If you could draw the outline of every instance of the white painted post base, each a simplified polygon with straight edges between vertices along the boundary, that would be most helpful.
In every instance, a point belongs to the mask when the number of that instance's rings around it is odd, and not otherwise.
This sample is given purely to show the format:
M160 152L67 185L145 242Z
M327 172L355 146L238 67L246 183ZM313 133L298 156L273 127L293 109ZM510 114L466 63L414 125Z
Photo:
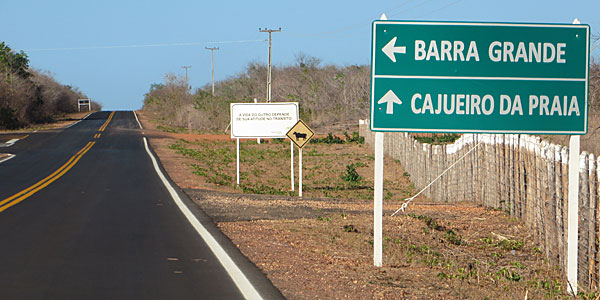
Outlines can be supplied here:
M300 148L299 151L299 197L302 197L303 186L302 183L302 176L303 178L302 171L303 167L302 166L302 148Z
M384 148L384 133L378 131L375 135L375 157L374 180L374 257L374 266L378 267L382 267L382 217L383 213L382 209L383 203L383 172L384 164L383 166Z
M579 193L580 143L580 135L575 135L570 137L569 154L569 177L568 200L568 217L567 240L567 278L569 285L569 290L575 295L577 295L577 286L578 276L577 272L578 252L578 199Z
M240 184L240 139L238 138L236 138L236 185L239 186Z

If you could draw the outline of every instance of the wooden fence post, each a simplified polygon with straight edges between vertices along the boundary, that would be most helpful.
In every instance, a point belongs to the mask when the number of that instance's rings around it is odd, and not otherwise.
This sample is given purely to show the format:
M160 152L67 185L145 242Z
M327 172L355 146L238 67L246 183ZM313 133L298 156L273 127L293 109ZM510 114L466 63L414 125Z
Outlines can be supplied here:
M595 288L597 280L596 267L597 238L596 225L596 202L597 196L595 193L596 189L596 160L594 154L590 153L588 157L587 170L588 178L589 182L587 191L589 204L588 235L588 262L589 266L588 271L588 288Z
M551 263L556 257L552 250L557 248L557 237L559 236L557 231L556 204L556 168L556 145L553 144L549 144L546 152L547 168L547 191L548 219L547 223L548 225L546 235L549 242L545 250L546 256L550 259Z

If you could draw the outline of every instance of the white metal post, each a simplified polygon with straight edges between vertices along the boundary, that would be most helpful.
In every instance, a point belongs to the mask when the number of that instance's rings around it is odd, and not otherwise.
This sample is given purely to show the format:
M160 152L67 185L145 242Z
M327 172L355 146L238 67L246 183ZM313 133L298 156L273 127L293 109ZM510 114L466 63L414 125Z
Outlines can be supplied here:
M290 141L291 160L291 191L294 191L295 189L294 170L294 145L293 141Z
M375 132L375 157L374 180L374 257L374 264L377 268L382 266L382 222L383 208L382 210L383 202L383 171L384 167L383 163L384 149L384 133L380 132Z
M236 183L238 187L240 184L240 139L238 138L236 138L236 164L237 168L236 173Z
M302 185L302 176L303 178L302 171L302 148L300 148L299 151L299 197L302 197L303 186Z
M375 156L374 179L374 253L373 257L374 261L374 266L378 267L382 267L382 236L383 194L383 176L384 136L384 132L375 132ZM387 16L383 13L380 18L382 20L387 20Z
M578 272L577 268L578 258L578 211L579 193L580 143L580 135L574 135L570 136L569 153L569 178L568 201L568 217L567 250L567 279L572 293L576 296L577 292ZM580 24L580 22L577 18L573 20L573 24Z
M577 295L577 286L578 276L577 272L578 254L578 213L579 191L580 145L580 135L575 135L570 137L569 154L569 177L568 200L568 222L567 245L567 278L571 291L575 295Z

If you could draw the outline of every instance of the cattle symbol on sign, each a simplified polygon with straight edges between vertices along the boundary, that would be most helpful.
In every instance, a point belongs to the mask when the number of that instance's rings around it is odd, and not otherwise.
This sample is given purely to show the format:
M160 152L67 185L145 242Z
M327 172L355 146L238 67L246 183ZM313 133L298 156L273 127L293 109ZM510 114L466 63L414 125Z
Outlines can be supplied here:
M295 137L296 141L300 141L300 139L306 140L307 135L308 134L304 133L293 132L293 134Z
M294 142L300 149L314 136L314 132L300 119L286 134L288 138Z

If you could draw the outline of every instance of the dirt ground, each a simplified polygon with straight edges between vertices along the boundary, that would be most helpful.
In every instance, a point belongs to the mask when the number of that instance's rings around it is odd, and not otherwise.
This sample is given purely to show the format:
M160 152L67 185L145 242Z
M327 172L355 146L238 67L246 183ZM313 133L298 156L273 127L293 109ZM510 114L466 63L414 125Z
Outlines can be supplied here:
M435 203L419 196L406 211L391 218L392 212L399 207L403 199L417 192L399 163L386 158L384 219L383 268L373 267L372 149L360 144L310 144L305 151L305 197L299 198L290 188L289 160L289 144L270 141L259 145L249 141L242 144L242 149L246 149L242 161L244 187L235 187L235 167L231 168L231 152L235 153L235 145L227 135L197 135L156 131L155 125L140 114L145 133L171 178L205 211L209 214L225 234L257 265L288 299L569 299L562 275L556 267L549 264L522 222L511 218L504 212L464 203ZM585 299L596 299L595 293L580 296Z
M86 111L84 112L80 112L67 114L61 118L57 118L56 122L41 124L35 124L28 127L23 128L16 130L0 130L0 133L11 134L17 134L22 133L33 132L41 130L46 130L66 127L67 126L80 120L92 112Z

